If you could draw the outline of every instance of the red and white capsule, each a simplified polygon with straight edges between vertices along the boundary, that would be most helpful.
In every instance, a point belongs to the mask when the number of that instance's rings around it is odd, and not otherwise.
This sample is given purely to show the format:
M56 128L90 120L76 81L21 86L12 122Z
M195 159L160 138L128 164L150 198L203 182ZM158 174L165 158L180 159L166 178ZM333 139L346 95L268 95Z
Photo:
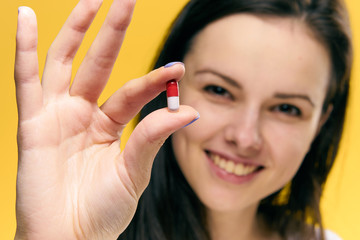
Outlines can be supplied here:
M179 107L179 96L178 83L174 80L169 80L166 85L167 101L167 105L169 110L172 111L178 111Z

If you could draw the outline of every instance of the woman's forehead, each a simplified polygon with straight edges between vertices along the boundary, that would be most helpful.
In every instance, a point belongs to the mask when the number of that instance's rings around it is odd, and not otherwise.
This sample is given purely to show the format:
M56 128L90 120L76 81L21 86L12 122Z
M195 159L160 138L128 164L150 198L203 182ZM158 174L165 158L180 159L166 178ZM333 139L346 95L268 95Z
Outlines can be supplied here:
M290 42L294 45L297 45L302 42L310 43L317 48L322 48L323 51L326 51L326 47L319 41L318 41L310 28L301 19L290 17L282 17L247 14L235 14L224 17L209 24L195 36L192 46L201 39L201 45L215 41L218 43L230 43L225 40L234 40L240 44L233 44L232 47L242 44L249 44L254 47L257 46L258 48L263 45L271 45L269 44L278 45Z
M207 68L213 68L232 77L233 79L244 80L256 80L260 84L280 84L286 87L297 86L305 88L311 87L320 88L322 93L326 89L330 76L330 59L326 49L320 41L316 40L307 28L301 21L291 18L282 18L260 17L254 15L244 14L238 14L226 17L210 24L196 36L190 51L187 56L192 58L191 68L193 67L198 69Z

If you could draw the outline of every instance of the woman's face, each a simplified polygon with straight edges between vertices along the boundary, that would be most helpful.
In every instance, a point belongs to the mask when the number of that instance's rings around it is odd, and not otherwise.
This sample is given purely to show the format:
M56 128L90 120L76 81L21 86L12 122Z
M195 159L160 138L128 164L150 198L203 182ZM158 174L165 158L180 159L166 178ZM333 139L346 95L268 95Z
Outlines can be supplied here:
M327 51L315 38L303 23L296 19L259 17L245 14L238 14L221 19L209 25L197 35L189 52L185 57L186 73L180 84L180 98L182 104L189 105L197 109L201 116L198 121L174 134L172 139L176 158L187 180L202 202L210 209L220 211L234 211L250 207L256 207L259 201L288 183L297 171L325 117L321 114L330 72L330 61Z

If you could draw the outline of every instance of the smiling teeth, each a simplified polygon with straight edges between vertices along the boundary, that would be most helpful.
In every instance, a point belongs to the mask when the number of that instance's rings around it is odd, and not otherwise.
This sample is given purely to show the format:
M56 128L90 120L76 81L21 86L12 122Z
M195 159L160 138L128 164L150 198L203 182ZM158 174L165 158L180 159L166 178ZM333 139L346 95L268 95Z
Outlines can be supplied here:
M216 166L217 166L229 173L236 174L234 175L240 176L244 176L254 172L259 167L255 166L247 166L243 164L239 163L236 163L232 161L222 158L218 155L214 154L210 154L210 158L212 159Z

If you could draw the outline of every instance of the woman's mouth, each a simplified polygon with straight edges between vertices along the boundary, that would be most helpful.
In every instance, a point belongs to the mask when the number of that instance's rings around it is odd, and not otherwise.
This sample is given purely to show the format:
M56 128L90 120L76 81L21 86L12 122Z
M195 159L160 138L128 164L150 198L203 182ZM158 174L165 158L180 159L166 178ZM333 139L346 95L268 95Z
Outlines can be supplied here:
M207 154L214 164L215 165L226 172L241 177L249 175L253 173L262 169L263 167L256 165L242 164L244 163L235 162L229 159L227 159L215 153L206 151Z

